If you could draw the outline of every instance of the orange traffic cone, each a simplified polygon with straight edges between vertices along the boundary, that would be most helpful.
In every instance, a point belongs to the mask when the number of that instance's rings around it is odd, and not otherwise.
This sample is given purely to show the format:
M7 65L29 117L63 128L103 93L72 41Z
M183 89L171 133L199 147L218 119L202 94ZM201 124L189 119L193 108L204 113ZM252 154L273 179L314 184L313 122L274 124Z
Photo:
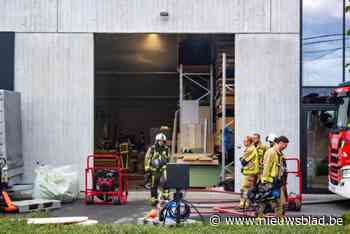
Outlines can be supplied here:
M17 209L15 205L13 203L7 192L4 192L3 190L2 195L2 196L7 207L4 208L4 211L7 212L13 212L17 211Z

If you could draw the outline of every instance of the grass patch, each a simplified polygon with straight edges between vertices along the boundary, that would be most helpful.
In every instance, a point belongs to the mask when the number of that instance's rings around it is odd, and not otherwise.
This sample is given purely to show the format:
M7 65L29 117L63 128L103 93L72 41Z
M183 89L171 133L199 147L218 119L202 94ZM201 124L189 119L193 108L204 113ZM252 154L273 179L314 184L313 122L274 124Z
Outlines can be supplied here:
M345 225L350 225L350 211L345 213L344 213L342 217L343 219L343 221Z
M230 233L234 232L241 233L262 233L270 234L277 233L275 234L292 233L300 234L309 233L330 233L334 234L341 233L349 233L350 229L345 226L265 226L256 226L226 225L218 226L214 227L209 225L194 225L183 227L177 227L167 228L158 226L142 225L128 225L106 224L101 224L89 226L69 225L27 225L25 220L20 218L15 218L4 218L0 219L0 233L41 233L74 234L81 234L85 233L94 234L121 233L142 233L146 234L175 233L189 234L196 233L206 234L217 233Z

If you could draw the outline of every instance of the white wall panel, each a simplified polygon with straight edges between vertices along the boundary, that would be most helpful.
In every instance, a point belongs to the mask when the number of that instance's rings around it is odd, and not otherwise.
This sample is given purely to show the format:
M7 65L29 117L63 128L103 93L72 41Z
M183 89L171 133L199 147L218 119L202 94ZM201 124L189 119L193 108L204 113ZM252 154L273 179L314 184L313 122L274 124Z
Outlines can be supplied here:
M30 32L57 32L57 0L0 0L0 31Z
M61 165L72 164L77 165L80 173L81 182L83 182L83 172L86 156L93 151L93 126L94 118L93 109L94 95L93 34L39 34L17 33L16 37L15 68L15 90L21 93L22 103L23 150L25 169L25 180L30 183L33 179L36 163L52 165Z
M271 8L271 32L275 32L299 33L300 29L300 0L270 0L272 1Z
M219 32L235 33L244 32L299 32L300 0L180 0L121 0L117 1L113 0L26 0L0 0L0 31L31 32L54 32L58 30L62 32L192 32L196 33ZM169 12L168 20L162 19L159 14L162 10Z
M236 179L235 190L239 192L241 179L239 156L240 157L244 151L243 140L246 135L256 132L260 133L264 137L271 133L275 133L279 135L285 135L291 140L285 154L299 157L299 124L299 85L300 81L299 62L299 35L275 35L261 34L259 35L236 35L236 79L235 83L236 87L235 109L236 117L235 125L236 133L235 140L236 144L235 157L236 169L235 173Z
M270 29L270 0L146 0L105 0L101 1L95 0L59 0L59 32L190 32L194 33L219 32L268 32ZM169 16L168 20L161 19L160 14L161 10L169 12Z

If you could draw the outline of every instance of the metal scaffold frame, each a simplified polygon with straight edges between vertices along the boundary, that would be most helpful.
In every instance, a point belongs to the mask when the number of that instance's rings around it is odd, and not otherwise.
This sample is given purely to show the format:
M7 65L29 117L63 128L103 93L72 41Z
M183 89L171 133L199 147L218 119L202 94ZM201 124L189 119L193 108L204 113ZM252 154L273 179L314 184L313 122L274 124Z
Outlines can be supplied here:
M231 85L226 84L226 52L221 55L223 56L222 63L222 102L221 106L222 110L222 125L221 146L222 153L221 162L221 167L220 180L222 183L225 179L225 170L227 170L230 166L234 164L234 161L231 163L225 166L226 162L225 158L226 154L226 150L224 142L225 132L225 128L232 124L235 121L230 121L230 122L226 124L226 90L228 89L232 89Z
M184 99L184 78L190 81L198 87L206 91L206 93L200 97L195 100L200 101L201 100L209 95L210 101L210 113L211 119L210 130L210 134L214 134L214 127L213 129L214 123L214 90L213 88L214 84L213 78L214 80L213 73L213 65L210 65L210 73L188 73L184 72L182 63L179 67L179 93L180 91L179 97L180 113L182 108ZM222 126L223 126L221 135L222 141L221 146L222 154L221 161L220 182L224 181L225 177L225 171L235 163L233 162L227 165L226 165L225 155L226 157L226 150L224 142L225 132L225 128L232 124L235 121L231 121L228 123L226 123L226 89L232 90L233 89L232 85L226 84L226 53L223 53L222 66L222 106L221 104L222 112ZM200 79L208 81L205 77L209 77L208 87L204 86L194 79ZM181 113L180 116L180 124L181 122Z
M198 101L198 102L208 96L209 96L210 103L209 107L210 111L210 119L211 117L210 124L209 123L210 128L209 130L210 134L214 134L213 124L214 118L214 102L213 95L214 97L213 80L213 66L211 63L210 68L210 69L208 73L197 73L193 72L189 73L184 72L183 64L179 64L179 81L180 79L179 86L179 92L180 92L179 96L179 100L180 112L181 112L183 105L184 97L184 80L187 79L198 87L204 90L205 92L207 92L195 100ZM206 86L195 80L198 79L208 82ZM180 124L181 122L181 113L180 114ZM205 145L205 151L207 150Z

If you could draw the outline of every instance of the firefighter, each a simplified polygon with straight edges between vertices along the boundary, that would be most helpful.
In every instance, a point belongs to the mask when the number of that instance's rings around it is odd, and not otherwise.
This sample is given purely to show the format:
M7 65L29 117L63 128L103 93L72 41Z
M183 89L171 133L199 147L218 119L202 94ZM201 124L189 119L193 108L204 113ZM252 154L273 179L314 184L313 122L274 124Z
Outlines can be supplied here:
M241 155L240 160L242 164L242 170L243 178L241 190L240 208L248 208L250 204L249 203L248 197L247 197L249 189L253 188L255 185L258 177L259 171L259 158L258 153L255 146L254 145L252 136L247 136L244 140L244 146L246 147L244 152L242 156Z
M284 136L279 136L275 141L275 145L266 152L264 156L264 165L262 177L262 183L266 190L279 191L279 194L271 202L271 206L274 210L276 217L282 217L284 213L284 206L286 197L285 196L285 184L283 185L284 181L282 182L284 178L286 170L286 166L283 160L283 152L287 147L289 142L288 138Z
M156 134L155 144L150 147L147 152L145 158L145 171L148 176L149 174L150 184L150 193L151 191L150 203L152 207L156 207L158 203L158 188L161 187L161 197L164 201L169 199L169 191L166 187L165 182L166 184L166 166L170 159L169 149L166 145L166 136L162 133Z
M255 146L258 153L259 161L259 174L261 174L263 169L263 158L265 153L268 149L269 147L263 144L262 145L260 134L256 133L254 133L253 136L253 141Z

